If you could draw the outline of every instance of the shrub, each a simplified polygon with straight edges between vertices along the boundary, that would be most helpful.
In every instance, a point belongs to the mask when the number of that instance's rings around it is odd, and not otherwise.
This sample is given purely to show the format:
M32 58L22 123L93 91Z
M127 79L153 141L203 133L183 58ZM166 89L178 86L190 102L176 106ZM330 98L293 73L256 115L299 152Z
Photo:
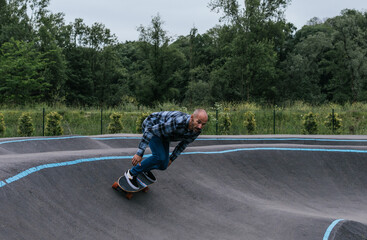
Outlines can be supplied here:
M1 112L0 114L0 134L3 135L5 134L6 127L5 126L4 116Z
M63 133L63 129L61 123L63 116L56 112L50 112L50 113L46 115L46 123L45 134L48 136L55 136L62 135Z
M243 123L244 123L244 125L248 132L250 134L254 133L254 132L256 128L256 122L254 112L253 114L250 110L249 112L246 112L244 116L245 119Z
M141 113L140 116L139 115L136 121L136 130L138 133L142 133L143 129L142 131L142 124L145 119L151 114L147 112L143 112L145 113Z
M334 119L332 113L329 113L327 116L325 122L324 120L324 125L330 130L334 133L340 134L340 129L342 126L342 120L336 112L334 115ZM334 125L333 123L334 121Z
M122 120L122 114L120 114L115 112L110 115L110 122L108 126L108 132L113 134L117 133L121 133L123 129Z
M18 120L18 134L23 137L27 137L32 135L34 131L33 122L32 124L32 119L29 113L23 113Z
M219 126L222 131L222 133L227 134L229 133L232 123L230 118L230 114L228 113L221 113L219 117Z
M310 112L304 116L303 119L303 134L317 134L318 130L318 126L316 120L316 114L314 114L311 112Z

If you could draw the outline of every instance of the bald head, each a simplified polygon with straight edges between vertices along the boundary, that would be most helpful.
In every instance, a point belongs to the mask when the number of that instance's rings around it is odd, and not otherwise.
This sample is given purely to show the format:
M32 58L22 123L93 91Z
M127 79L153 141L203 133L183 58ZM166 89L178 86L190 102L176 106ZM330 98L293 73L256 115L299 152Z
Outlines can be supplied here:
M191 116L189 125L189 129L196 132L200 132L208 121L208 116L205 110L203 109L196 109L192 115Z
M193 114L195 118L196 117L205 118L207 122L208 119L208 116L205 110L203 109L196 109Z

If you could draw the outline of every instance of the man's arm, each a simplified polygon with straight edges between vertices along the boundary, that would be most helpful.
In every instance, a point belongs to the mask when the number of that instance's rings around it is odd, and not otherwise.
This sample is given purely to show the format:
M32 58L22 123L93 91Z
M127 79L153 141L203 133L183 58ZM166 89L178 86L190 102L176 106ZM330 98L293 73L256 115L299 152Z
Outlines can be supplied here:
M194 140L189 139L191 140L185 140L180 142L175 148L170 157L170 161L172 162L185 150L189 143L190 143Z
M138 150L136 154L138 156L143 157L145 151L149 143L149 142L153 136L152 132L148 131L150 130L145 130L143 134L143 136L138 146Z

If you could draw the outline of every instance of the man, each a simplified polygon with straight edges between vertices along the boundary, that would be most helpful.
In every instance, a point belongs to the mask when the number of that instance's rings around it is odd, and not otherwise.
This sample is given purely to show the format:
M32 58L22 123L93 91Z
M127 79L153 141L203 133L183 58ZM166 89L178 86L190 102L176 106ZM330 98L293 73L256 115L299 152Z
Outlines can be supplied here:
M137 175L141 173L145 175L150 180L154 182L156 181L155 176L150 171L155 169L164 170L184 151L188 144L194 141L200 134L208 120L208 116L205 110L201 109L196 109L192 115L177 111L166 111L153 113L145 119L142 125L143 131L143 136L138 148L137 152L132 159L133 168L125 172L125 177L130 186L134 189L139 189L139 185L137 181ZM180 141L170 156L169 155L169 146L171 141ZM146 148L148 143L153 155L143 160L142 159Z

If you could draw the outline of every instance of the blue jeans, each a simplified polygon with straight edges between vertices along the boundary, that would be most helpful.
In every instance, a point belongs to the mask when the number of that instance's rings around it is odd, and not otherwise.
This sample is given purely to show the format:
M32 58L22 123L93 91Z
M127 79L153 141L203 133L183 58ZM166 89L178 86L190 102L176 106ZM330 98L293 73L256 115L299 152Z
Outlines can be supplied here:
M140 173L150 171L155 169L164 170L168 167L169 159L169 147L170 143L169 140L163 139L159 137L155 136L153 136L149 143L149 146L152 152L151 156L143 160L142 161L140 165L138 164L131 169L130 171L132 175L136 176Z

